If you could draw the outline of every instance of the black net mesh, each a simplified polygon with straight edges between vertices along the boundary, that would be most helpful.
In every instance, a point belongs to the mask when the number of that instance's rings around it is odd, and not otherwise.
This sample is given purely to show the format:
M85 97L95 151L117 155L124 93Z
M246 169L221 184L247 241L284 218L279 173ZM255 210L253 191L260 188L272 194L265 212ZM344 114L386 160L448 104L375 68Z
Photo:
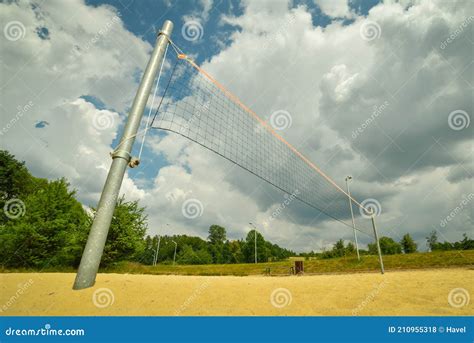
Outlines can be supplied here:
M176 59L163 96L152 122L151 127L173 132L181 135L220 155L288 194L296 194L296 198L326 215L352 228L349 200L348 196L314 169L276 135L266 128L257 118L234 97L210 79L188 61L183 59ZM369 218L361 216L358 205L352 204L358 230L371 235Z

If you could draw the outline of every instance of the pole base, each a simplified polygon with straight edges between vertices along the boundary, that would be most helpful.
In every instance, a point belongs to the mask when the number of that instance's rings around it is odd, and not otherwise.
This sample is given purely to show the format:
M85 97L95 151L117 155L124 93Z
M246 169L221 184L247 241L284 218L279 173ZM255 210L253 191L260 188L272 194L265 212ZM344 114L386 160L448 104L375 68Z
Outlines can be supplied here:
M92 287L95 285L95 279L93 280L89 280L86 278L82 278L78 275L77 275L74 283L72 289L75 290L80 290Z

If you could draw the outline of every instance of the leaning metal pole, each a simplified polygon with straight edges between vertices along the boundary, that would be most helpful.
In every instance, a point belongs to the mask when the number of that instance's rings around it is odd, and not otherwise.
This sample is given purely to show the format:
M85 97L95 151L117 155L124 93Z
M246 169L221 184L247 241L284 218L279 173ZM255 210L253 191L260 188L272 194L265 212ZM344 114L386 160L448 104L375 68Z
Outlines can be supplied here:
M380 265L382 275L383 273L384 275L384 267L383 262L380 245L378 235L376 228L375 221L375 212L374 214L372 209L372 213L371 218L373 228L378 252Z
M355 226L355 222L354 217L352 205L352 199L351 195L348 180L349 180L346 176L346 183L349 201L351 216L352 220L352 224L354 236L355 243L357 255L358 260L360 261L360 255L358 245L357 235Z
M73 287L76 290L87 288L94 285L112 218L123 178L127 167L131 160L131 154L133 145L151 89L163 59L168 42L168 38L171 34L173 27L172 21L165 21L161 30L157 37L156 44L144 73L129 114L125 128L118 147L112 154L113 160L102 193L97 210L80 263Z

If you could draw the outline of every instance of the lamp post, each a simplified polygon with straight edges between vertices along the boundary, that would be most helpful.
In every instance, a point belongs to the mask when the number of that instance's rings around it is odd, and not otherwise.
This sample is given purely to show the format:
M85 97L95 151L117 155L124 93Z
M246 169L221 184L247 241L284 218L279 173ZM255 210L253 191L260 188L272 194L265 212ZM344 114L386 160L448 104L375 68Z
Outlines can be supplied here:
M175 264L176 254L177 247L177 243L175 241L171 241L175 244L174 256L173 261L173 266Z
M353 230L356 248L357 253L357 257L360 262L360 256L358 246L357 235L355 227L355 223L352 205L352 200L349 185L349 180L352 180L352 176L347 176L345 179L346 184L347 188L347 192L349 196L349 202L351 215L352 221Z
M156 266L158 257L159 250L160 246L161 236L162 235L158 236L158 240L157 247L154 258L153 262L153 266Z
M158 242L156 252L154 257L153 266L156 266L158 258L159 251L161 238L161 234L158 238ZM167 224L164 225L169 226L168 222Z
M255 245L254 243L255 255L255 264L257 264L257 229L255 225L251 222L249 224L254 228L255 238L254 237Z
M381 272L381 274L384 274L384 267L382 255L377 231L375 221L375 212L372 208L368 209L370 210L369 214L371 215L371 220L373 228L374 234L375 239L378 253L380 266Z

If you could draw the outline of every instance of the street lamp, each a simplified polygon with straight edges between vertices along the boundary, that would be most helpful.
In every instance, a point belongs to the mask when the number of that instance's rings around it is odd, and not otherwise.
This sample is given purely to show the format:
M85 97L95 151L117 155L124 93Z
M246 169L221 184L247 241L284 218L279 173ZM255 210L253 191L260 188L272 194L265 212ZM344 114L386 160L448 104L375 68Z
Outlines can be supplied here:
M360 261L360 256L358 246L357 236L355 226L354 216L353 212L352 203L352 199L349 186L349 180L352 180L352 176L347 176L345 179L346 184L347 188L347 191L349 199L350 210L351 214L352 222L353 229L355 242L358 260Z
M254 246L255 244L254 250L255 248L255 262L257 265L257 229L255 225L251 222L249 223L254 229L255 236L254 240L255 242Z
M158 241L156 250L153 262L153 266L156 266L158 257L159 250L160 246L161 236L162 235L158 236Z
M173 261L173 266L175 264L176 254L177 247L177 243L175 241L171 241L175 244L174 256Z
M158 258L159 251L161 238L161 234L159 237L158 235L158 241L156 250L153 263L153 266L156 266ZM164 225L169 226L168 222L167 224Z

